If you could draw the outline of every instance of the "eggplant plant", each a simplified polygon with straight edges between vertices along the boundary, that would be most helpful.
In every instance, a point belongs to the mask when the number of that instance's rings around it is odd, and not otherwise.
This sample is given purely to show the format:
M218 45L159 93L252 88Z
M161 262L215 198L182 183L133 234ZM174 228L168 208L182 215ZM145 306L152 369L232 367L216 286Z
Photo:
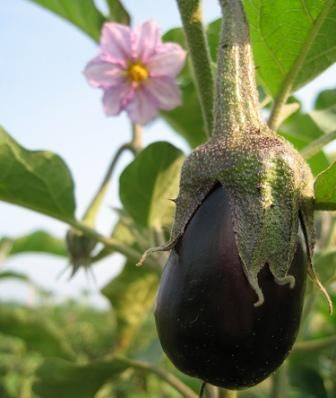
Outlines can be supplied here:
M336 0L301 1L297 0L218 0L222 12L218 19L208 24L203 21L201 0L175 0L183 25L162 34L153 19L134 25L137 8L128 10L121 0L107 0L100 9L93 0L30 0L36 4L62 17L100 45L85 67L83 81L102 92L103 112L110 117L125 113L130 121L129 135L113 155L107 171L82 216L76 215L74 180L68 166L60 156L49 151L34 151L26 149L4 129L0 127L0 200L41 213L65 224L64 239L41 230L17 237L5 236L0 240L0 252L3 259L30 252L60 256L68 265L64 272L73 277L82 270L93 272L95 264L108 257L112 268L115 263L112 255L119 252L125 260L122 271L100 290L111 305L110 310L86 310L84 305L51 305L47 293L26 276L8 269L0 273L0 280L15 279L29 284L41 299L34 311L27 306L5 304L0 314L0 329L3 339L0 345L0 395L6 397L91 398L124 397L215 398L224 397L259 398L310 397L333 398L336 393L336 322L332 311L336 298L336 192L336 168L332 146L324 147L336 139L335 126L336 89L332 88L318 93L313 110L307 112L294 93L336 62ZM160 128L157 119L164 120L188 147L187 154L169 142L158 141L145 146L147 124ZM99 215L103 206L111 206L110 182L119 183L120 208L112 206L115 217L110 234L100 233ZM132 157L117 179L114 174L126 151ZM93 146L102 144L93 136Z

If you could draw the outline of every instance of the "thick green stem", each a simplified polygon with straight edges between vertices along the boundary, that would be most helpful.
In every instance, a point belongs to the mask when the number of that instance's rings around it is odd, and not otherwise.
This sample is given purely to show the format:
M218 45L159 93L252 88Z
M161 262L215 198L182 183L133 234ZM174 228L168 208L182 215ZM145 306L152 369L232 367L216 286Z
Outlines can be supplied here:
M261 124L261 118L259 110L259 105L258 94L256 86L254 65L250 43L248 27L242 4L240 0L220 0L223 14L223 20L221 36L218 52L218 68L216 85L215 106L214 135L220 136L237 135L237 131L248 134L251 131L258 131Z
M183 24L186 39L190 54L191 61L193 69L196 87L201 107L204 122L205 130L208 136L211 135L213 122L213 94L214 82L211 64L211 58L207 40L202 23L201 0L177 0L178 6Z
M269 127L274 130L277 130L279 127L282 108L285 103L292 92L294 84L299 72L302 68L309 51L316 38L317 35L325 19L329 13L331 8L334 3L334 0L326 0L322 10L317 18L314 23L301 49L301 50L283 82L279 93L275 99L274 103L268 123Z
M142 135L140 126L136 125L132 125L132 138L131 142L124 144L118 149L113 158L107 170L102 182L99 187L96 193L88 207L83 217L83 222L90 226L95 226L96 217L104 199L108 190L112 175L117 164L121 156L125 151L129 150L134 154L138 153L142 146Z
M271 379L272 381L271 391L270 394L270 398L282 398L287 397L288 380L287 367L286 361L273 375Z
M335 130L318 138L302 149L300 152L304 159L309 159L318 153L325 146L331 142L336 139L336 130Z
M131 367L153 373L157 375L161 379L168 383L171 386L185 398L198 398L198 396L186 385L182 382L175 376L167 371L159 368L158 367L146 362L127 359L121 359Z

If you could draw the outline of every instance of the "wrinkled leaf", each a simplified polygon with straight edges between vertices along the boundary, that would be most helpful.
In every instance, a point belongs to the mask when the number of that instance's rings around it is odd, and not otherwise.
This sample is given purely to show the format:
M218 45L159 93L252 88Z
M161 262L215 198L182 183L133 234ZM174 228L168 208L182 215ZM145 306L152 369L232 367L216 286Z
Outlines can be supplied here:
M335 162L317 177L315 183L315 209L322 210L336 210L336 162Z
M0 128L0 200L36 211L63 221L66 221L74 218L75 204L73 179L68 168L62 159L57 155L51 152L45 151L31 151L27 150L18 144L4 129Z
M105 21L105 18L95 6L94 0L28 0L41 6L65 19L83 31L96 41L99 39L102 25Z
M109 20L118 22L122 24L129 25L130 23L130 16L126 9L120 0L107 0L107 2L109 9Z
M41 398L73 398L77 397L84 398L93 398L102 385L114 376L119 374L129 367L122 360L114 359L107 361L99 361L83 365L75 364L64 360L56 359L46 359L37 372L37 379L33 387L34 392Z
M129 164L120 176L120 199L130 216L140 225L144 227L151 227L161 225L167 225L171 224L174 211L174 206L171 200L176 198L178 190L179 175L182 162L184 157L182 152L172 145L166 142L157 142L148 146L138 155L134 161Z
M252 0L244 2L245 8L249 22L254 55L258 76L271 95L277 95L283 82L303 48L307 45L311 31L316 25L316 20L320 14L331 2L324 0L311 0L307 1L295 0ZM320 28L294 83L293 89L297 89L317 76L336 61L336 3L334 3L329 13L322 23Z
M118 341L117 345L119 349L127 349L133 337L145 319L153 305L154 298L157 290L159 279L159 273L145 267L137 267L131 263L127 263L124 267L121 273L102 289L102 293L110 302L115 312L118 323Z
M193 82L191 68L187 62L180 75L179 84L182 94L182 105L169 112L161 112L162 116L169 125L185 139L192 148L197 146L206 141L206 135L203 126L202 114L195 86ZM182 28L175 28L165 33L163 37L164 42L176 42L184 48L186 49L186 45Z
M23 340L29 350L38 352L46 356L57 356L66 359L73 359L73 353L59 330L47 319L42 319L34 315L33 311L26 309L14 309L2 307L0 311L0 329L2 334L11 336L15 336Z
M33 232L29 234L14 238L5 237L0 240L0 252L2 246L6 244L7 248L7 256L31 252L51 254L59 256L67 256L67 252L64 241L63 239L59 239L53 236L47 232L42 230L38 230Z

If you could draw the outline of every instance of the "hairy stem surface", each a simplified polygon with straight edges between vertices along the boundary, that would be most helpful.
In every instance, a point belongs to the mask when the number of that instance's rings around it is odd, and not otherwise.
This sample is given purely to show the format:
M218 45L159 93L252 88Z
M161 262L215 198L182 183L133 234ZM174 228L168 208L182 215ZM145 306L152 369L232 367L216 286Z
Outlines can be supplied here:
M211 64L211 58L207 40L202 23L201 0L177 0L177 4L180 12L181 17L192 64L197 92L201 107L204 122L205 130L208 136L211 135L213 122L213 92L214 82Z
M256 86L254 65L252 56L252 52L250 44L248 26L241 1L233 0L220 0L223 16L223 21L219 48L218 51L218 68L216 84L215 107L214 135L223 136L227 136L231 134L236 134L236 130L245 131L258 130L261 123L261 119L259 111L259 105L258 94Z

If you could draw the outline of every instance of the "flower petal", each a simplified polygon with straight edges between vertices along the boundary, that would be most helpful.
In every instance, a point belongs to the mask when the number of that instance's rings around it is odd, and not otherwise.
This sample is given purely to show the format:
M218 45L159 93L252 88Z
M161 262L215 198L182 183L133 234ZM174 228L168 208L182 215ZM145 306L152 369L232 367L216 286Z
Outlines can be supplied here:
M132 50L131 46L132 42L132 32L130 28L124 25L119 24L115 23L105 23L103 27L101 39L101 47L103 55L110 61L118 64L126 68L128 61L132 55Z
M111 116L119 114L132 99L134 96L134 91L132 87L128 84L124 83L114 87L112 87L104 91L103 100L104 110L106 115Z
M135 45L135 54L143 63L147 63L149 57L155 53L156 49L161 43L160 33L159 28L154 21L147 21L136 27L134 31Z
M95 87L103 88L107 88L115 86L121 83L124 79L124 73L122 69L115 65L111 63L103 61L100 57L97 57L88 63L84 70L84 74L89 84Z
M152 97L152 101L155 101L160 109L170 110L175 108L181 104L181 94L179 89L174 79L167 77L161 77L157 78L153 78L147 81L145 87L147 93Z
M176 77L182 68L184 64L186 53L179 44L171 43L167 43L160 46L155 54L151 56L147 63L147 66L150 72L150 75L154 77L159 76L167 76Z
M138 87L135 92L135 94L133 98L126 107L126 110L131 120L135 123L142 125L144 125L150 121L156 116L158 115L159 111L158 105L156 102L142 87Z

